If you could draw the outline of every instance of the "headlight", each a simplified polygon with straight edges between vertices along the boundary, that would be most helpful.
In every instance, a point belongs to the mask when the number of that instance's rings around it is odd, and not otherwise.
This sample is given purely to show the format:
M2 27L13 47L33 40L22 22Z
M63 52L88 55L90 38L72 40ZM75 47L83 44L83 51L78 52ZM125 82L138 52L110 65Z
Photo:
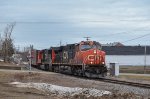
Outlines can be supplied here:
M102 64L105 64L105 62L102 62Z
M96 54L96 50L94 50L94 54Z

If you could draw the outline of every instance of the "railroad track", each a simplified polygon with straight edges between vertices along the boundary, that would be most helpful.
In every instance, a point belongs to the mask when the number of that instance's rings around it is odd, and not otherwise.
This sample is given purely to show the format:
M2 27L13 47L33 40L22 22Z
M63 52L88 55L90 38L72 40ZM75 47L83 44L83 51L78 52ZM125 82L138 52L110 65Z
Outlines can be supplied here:
M101 77L102 78L90 78L82 76L72 75L73 74L60 73L66 75L67 75L78 78L86 79L100 81L105 82L118 84L127 85L131 86L144 88L149 89L150 89L150 84L147 84L135 82L127 81L114 79ZM37 70L38 70L38 69L37 68ZM43 71L43 73L44 73L44 72Z
M97 78L90 78L82 76L79 76L70 74L66 74L62 73L65 75L68 75L74 77L84 79L93 80L105 82L116 84L119 84L131 86L143 88L150 89L150 84L147 84L135 82L122 80L115 79L109 78L103 78L105 77Z
M80 76L73 75L69 74L64 74L63 72L64 75L68 75L74 77L84 79L93 80L105 82L116 84L119 84L131 86L143 88L150 89L150 84L147 84L135 82L122 80L115 79L109 78L103 78L105 77L97 78L91 78Z
M150 89L150 84L139 83L137 82L126 81L114 79L108 78L98 78L100 79L96 78L92 78L93 80L96 79L97 81L101 81L106 82L118 84L127 85L131 86L144 88L149 89Z

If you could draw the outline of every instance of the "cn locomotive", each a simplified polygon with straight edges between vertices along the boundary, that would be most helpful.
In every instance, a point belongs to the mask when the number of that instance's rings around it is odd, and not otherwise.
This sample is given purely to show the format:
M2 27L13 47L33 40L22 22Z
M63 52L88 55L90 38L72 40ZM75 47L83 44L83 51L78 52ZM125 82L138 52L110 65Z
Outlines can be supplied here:
M67 44L66 46L52 47L48 49L38 50L32 49L32 58L31 63L32 65L37 67L38 68L42 68L49 71L58 72L64 72L71 73L71 74L84 76L91 77L102 77L106 76L107 72L107 68L105 62L105 53L106 52L102 51L102 47L100 43L95 41L81 41L80 43L72 44Z

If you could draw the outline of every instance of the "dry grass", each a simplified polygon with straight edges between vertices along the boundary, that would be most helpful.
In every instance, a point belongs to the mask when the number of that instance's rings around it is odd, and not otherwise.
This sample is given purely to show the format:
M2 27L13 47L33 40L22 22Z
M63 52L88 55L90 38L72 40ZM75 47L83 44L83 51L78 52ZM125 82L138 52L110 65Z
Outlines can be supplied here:
M143 80L150 81L150 76L146 76L136 75L120 75L119 78L130 79L134 80L133 79L139 80Z
M101 97L95 97L93 96L87 97L83 94L81 94L73 96L60 97L54 94L55 95L45 92L33 89L25 88L18 88L8 85L6 86L0 85L1 96L0 98L4 99L8 99L8 96L12 97L12 95L14 99L28 99L26 98L33 99L142 99L142 96L138 96L133 93L128 93L122 94L114 93L111 95L105 95ZM0 74L0 84L4 83L8 83L13 81L28 82L38 82L49 83L57 85L77 87L82 87L84 84L86 88L88 86L92 87L92 85L87 82L87 86L85 82L78 82L81 81L77 79L73 79L69 77L63 76L59 74L54 74L56 75L50 74L35 73L23 72L15 72L1 71ZM5 96L2 97L2 92ZM17 96L18 98L14 97ZM100 86L99 83L98 86Z
M5 65L8 66L12 66L17 65L12 63L6 62L8 63L2 62L0 62L0 65L5 66Z
M13 79L17 81L27 82L31 82L35 80L39 80L41 75L38 73L34 73L31 72L27 73L18 73L14 74Z
M143 74L144 72L144 66L120 66L120 73L130 73ZM146 66L146 74L150 74L150 66Z

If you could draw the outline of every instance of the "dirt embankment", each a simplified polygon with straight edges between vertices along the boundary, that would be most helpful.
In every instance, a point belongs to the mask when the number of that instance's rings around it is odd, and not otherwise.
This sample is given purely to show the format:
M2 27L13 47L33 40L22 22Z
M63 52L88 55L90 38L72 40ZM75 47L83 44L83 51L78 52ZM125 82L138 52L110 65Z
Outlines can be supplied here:
M138 95L134 93L130 92L121 93L115 89L109 87L113 87L110 85L106 86L106 83L83 79L77 78L55 73L36 73L20 72L0 71L0 98L7 99L28 99L26 98L33 99L45 99L49 98L54 99L67 99L65 98L72 99L128 99L140 99L144 97L142 95ZM75 87L86 88L94 88L100 90L104 90L109 91L113 94L109 95L97 96L98 97L92 96L88 96L84 95L88 93L82 93L71 96L61 96L55 93L51 93L47 91L39 90L35 88L23 87L16 87L8 84L12 82L20 82L27 83L31 82L36 83L46 83L61 86L73 88Z

